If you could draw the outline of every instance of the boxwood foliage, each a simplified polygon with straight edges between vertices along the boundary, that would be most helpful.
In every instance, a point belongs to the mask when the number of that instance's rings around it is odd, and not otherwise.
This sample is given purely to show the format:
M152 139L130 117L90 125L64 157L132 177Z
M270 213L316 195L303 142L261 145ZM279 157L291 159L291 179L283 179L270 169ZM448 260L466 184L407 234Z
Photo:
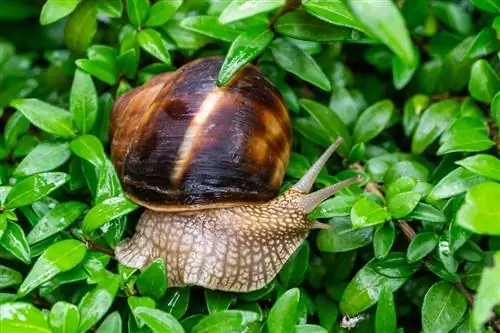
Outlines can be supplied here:
M301 0L4 0L0 2L0 114L0 332L270 332L423 332L427 333L492 332L500 329L500 149L498 128L500 124L500 0L492 0ZM293 150L283 187L293 184L338 135L345 141L317 180L317 189L359 173L365 177L364 183L342 191L312 212L310 217L331 224L333 229L314 231L266 288L246 294L227 293L194 287L168 288L165 264L158 259L141 272L121 265L112 256L116 244L132 233L141 209L125 197L109 155L108 125L114 99L158 74L175 69L188 61L210 55L226 57L217 82L222 87L247 63L254 62L279 89L291 113L294 132Z

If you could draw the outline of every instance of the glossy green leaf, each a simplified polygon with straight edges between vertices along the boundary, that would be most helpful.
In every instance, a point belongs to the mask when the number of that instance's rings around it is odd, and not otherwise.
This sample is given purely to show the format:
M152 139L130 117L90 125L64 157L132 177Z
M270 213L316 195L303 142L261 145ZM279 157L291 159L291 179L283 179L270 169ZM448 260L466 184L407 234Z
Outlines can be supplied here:
M168 288L164 296L159 302L158 307L159 308L171 314L178 319L179 319L185 314L188 309L190 298L190 287L184 287L182 288Z
M13 176L21 178L42 172L50 171L62 165L70 158L71 154L68 143L64 142L59 143L55 142L42 142L35 147L18 165L14 171Z
M0 304L0 313L3 313L0 317L0 331L5 332L13 332L25 333L29 332L46 333L52 333L52 331L48 325L47 320L41 311L31 304L23 302L9 302Z
M267 326L269 333L280 333L291 332L296 324L298 313L297 314L300 295L300 291L296 288L292 288L286 292L278 298L269 312L267 322Z
M184 19L181 23L181 27L185 29L227 42L231 42L237 38L240 33L236 30L223 24L219 23L217 17L213 16L203 15L201 16L191 16Z
M97 5L98 12L100 12L104 13L109 16L115 18L119 18L122 16L123 10L123 4L121 0L100 0Z
M138 41L140 46L147 52L163 62L168 65L172 64L171 63L170 55L168 51L168 47L165 41L160 33L155 30L151 29L146 29L139 32L138 37Z
M279 273L279 278L281 282L285 287L289 288L298 284L302 282L305 277L306 272L308 268L309 258L309 242L304 242L289 258L282 268Z
M440 140L441 145L437 153L439 155L455 152L475 152L487 150L493 146L494 142L489 139L487 124L480 119L475 117L460 117L445 131Z
M110 65L108 62L101 60L77 59L76 65L90 74L96 77L102 81L110 85L114 85L117 81L118 74L116 68Z
M497 287L500 276L500 252L496 252L493 257L493 266L485 268L482 274L476 296L472 313L472 320L474 328L478 330L489 320L495 306L500 305L500 292Z
M390 0L381 0L373 2L350 0L349 5L360 22L366 27L368 31L389 47L405 64L412 65L417 61L417 57L409 33L402 16L395 4Z
M18 294L23 295L27 294L36 288L41 284L49 280L58 273L67 271L79 264L85 256L87 249L84 244L76 240L63 240L49 247L38 259L18 290Z
M22 112L25 117L29 119L32 124L47 132L48 133L65 138L70 138L76 135L72 122L73 119L72 114L64 110L41 101L37 99L19 99L11 102L11 106Z
M427 198L429 200L434 201L451 197L465 192L470 188L475 185L483 182L487 180L487 179L472 172L464 168L460 167L452 171L439 181L433 189L429 194Z
M118 290L119 284L118 279L111 275L109 278L102 281L93 288L93 289L86 293L80 301L78 307L80 314L79 332L85 332L96 324L107 312L111 306Z
M53 305L50 311L49 318L50 326L54 333L76 333L79 325L80 315L76 306L72 304L62 301L60 301Z
M357 202L358 198L354 196L336 196L327 200L322 203L310 214L309 213L309 218L312 220L320 218L328 218L342 216L346 216L350 214L351 209L353 205Z
M497 39L495 30L491 27L485 27L477 34L473 42L469 48L467 53L469 58L475 58L485 56L493 52L497 51L500 47L500 43Z
M70 143L70 147L73 153L81 158L86 160L91 163L94 167L99 168L104 164L106 159L103 147L100 141L95 136L89 135L82 135L75 139Z
M23 279L21 274L15 270L5 266L1 265L0 266L0 289L6 288L14 286L21 284L22 280Z
M42 9L40 16L40 24L47 25L52 23L70 14L78 6L79 0L69 0L65 1L55 0L47 0Z
M247 30L236 38L229 49L219 73L217 84L222 86L229 82L234 75L243 67L254 59L265 50L274 37L274 34L266 28L255 27Z
M80 70L76 70L70 94L70 112L72 112L74 121L77 128L80 132L85 133L89 132L95 124L98 110L98 98L96 90L90 75Z
M31 255L29 246L25 236L24 232L17 223L9 222L8 226L3 235L0 239L0 246L5 249L18 259L24 263L28 265L31 261Z
M394 242L396 234L394 224L390 221L378 226L375 230L373 238L374 253L376 258L382 258L386 257L390 250Z
M422 323L423 331L427 333L443 333L448 332L458 324L464 315L467 307L467 300L463 293L457 289L451 284L445 281L440 281L433 285L427 292L424 298L422 309Z
M229 310L217 312L203 318L192 328L191 333L199 333L224 332L239 331L246 328L248 324L256 321L260 318L257 313L247 311Z
M266 1L254 0L233 0L224 10L220 15L219 20L220 23L225 24L236 21L240 20L273 10L280 7L285 4L285 0L270 0Z
M149 265L139 276L136 282L137 288L141 295L149 296L157 300L161 298L164 295L167 288L167 277L166 268L162 259L157 259L152 262Z
M350 216L353 228L362 228L382 223L385 221L390 219L390 216L386 208L379 205L366 197L361 197L354 205L351 210Z
M338 150L341 155L347 156L352 146L352 139L346 126L338 116L331 110L327 107L312 100L306 99L301 99L300 102L301 107L305 109L312 117L316 119L320 126L327 134L332 142L338 137L343 137L343 143L339 146Z
M488 181L476 185L470 188L466 195L465 200L463 204L457 213L456 222L461 226L476 233L494 235L500 235L500 208L494 203L497 197L500 193L500 184L494 182Z
M64 30L64 41L70 50L78 54L84 53L90 45L97 32L97 10L95 1L83 1L70 16Z
M479 8L486 11L494 13L500 13L500 3L496 0L471 0L472 4L478 8Z
M285 70L314 85L325 91L331 91L331 84L326 75L312 57L304 51L298 47L284 39L276 39L271 45L271 50L276 63Z
M185 332L182 326L172 315L157 309L153 309L146 307L137 307L134 311L134 315L143 320L146 324L153 332L158 333L183 333Z
M405 283L409 276L393 278L378 273L375 269L376 258L361 268L347 286L342 296L340 303L340 309L343 314L350 316L354 316L362 312L374 304L378 301L384 285L393 293Z
M236 299L235 295L226 292L214 290L204 289L205 300L209 314L213 313L227 310L229 307Z
M127 214L137 209L139 207L134 203L121 195L116 197L112 197L101 202L91 208L88 212L83 221L83 229L87 231L94 230L108 222L115 219L119 217Z
M316 242L318 249L325 252L343 252L359 248L367 245L372 242L373 228L371 227L359 229L354 229L350 221L349 217L333 218L332 223L335 227L330 230L320 230Z
M121 333L122 331L122 320L119 312L115 311L108 315L105 319L100 325L96 332L97 333Z
M357 30L350 28L331 25L303 11L294 11L281 16L277 21L275 27L276 32L286 36L302 40L321 42L346 41L356 41L362 39L362 34Z
M149 12L150 2L149 0L126 0L126 4L127 12L129 19L133 26L137 28L141 26L145 22Z
M479 101L487 103L491 102L494 96L500 89L500 79L497 74L487 61L483 59L480 59L475 62L472 67L468 87L470 93L473 98Z
M423 232L417 234L415 238L411 241L408 247L407 254L407 258L409 263L413 263L418 261L422 259L426 256L431 253L438 244L439 240L439 236L432 232Z
M392 63L393 83L396 89L400 90L406 86L410 81L416 72L420 64L420 54L417 49L415 52L416 60L411 64L406 63L397 56L393 56Z
M444 23L450 28L458 33L464 35L468 35L472 33L474 28L472 22L470 15L466 11L466 10L457 4L448 2L440 1L436 1L432 3L432 8L434 15Z
M431 105L423 114L420 119L412 139L412 152L415 154L420 154L445 131L446 127L458 116L459 110L459 104L453 100L449 99Z
M388 286L384 286L381 291L381 293L378 301L375 319L375 333L396 333L397 324L396 311L393 293L391 291Z
M46 214L40 220L27 235L27 240L29 244L33 244L43 240L63 230L73 223L86 209L87 205L80 202L72 201L57 205Z
M144 25L148 27L153 27L162 26L173 17L178 8L182 5L183 0L161 0L154 3L151 7L149 11L149 15Z
M300 325L295 325L293 332L296 333L328 333L328 331L322 327L317 325L307 324L298 324Z
M382 100L372 105L363 112L356 122L353 132L355 142L367 142L371 140L381 133L388 125L394 111L394 104L389 100Z
M458 161L455 163L466 169L478 175L489 178L493 180L500 181L500 159L490 155L484 154L477 154Z
M364 29L357 19L353 16L346 4L340 0L308 0L303 2L303 6L306 11L315 16L323 20L332 24L342 26L354 28L358 30L363 31Z
M61 186L69 180L69 176L67 174L60 172L49 172L45 173L42 173L30 176L18 182L9 193L6 200L6 206L9 208L15 208L28 205L46 196Z

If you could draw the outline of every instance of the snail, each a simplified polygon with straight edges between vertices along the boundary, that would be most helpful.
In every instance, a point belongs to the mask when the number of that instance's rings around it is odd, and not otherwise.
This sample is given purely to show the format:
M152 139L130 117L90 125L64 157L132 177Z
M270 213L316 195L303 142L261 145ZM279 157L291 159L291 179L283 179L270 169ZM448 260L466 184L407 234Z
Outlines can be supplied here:
M111 157L120 178L125 194L133 201L146 208L140 217L134 235L118 244L115 250L116 259L126 266L143 269L154 259L161 258L166 266L169 287L195 285L211 289L238 292L246 292L262 288L271 281L313 228L323 228L329 225L308 220L307 215L320 203L340 189L361 179L354 177L309 194L319 172L342 140L338 138L294 186L279 195L291 148L291 123L287 108L275 87L253 64L246 65L225 87L217 87L216 80L223 61L222 57L209 57L192 61L172 73L161 74L122 96L114 104L110 126L111 144Z

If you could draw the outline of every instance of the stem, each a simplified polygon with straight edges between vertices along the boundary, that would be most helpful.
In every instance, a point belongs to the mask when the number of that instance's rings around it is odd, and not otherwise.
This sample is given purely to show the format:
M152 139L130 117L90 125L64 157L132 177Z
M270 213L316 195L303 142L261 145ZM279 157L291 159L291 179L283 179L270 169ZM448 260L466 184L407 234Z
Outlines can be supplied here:
M273 31L275 30L275 25L279 17L283 15L300 7L302 0L286 0L286 2L284 6L274 15L270 21L269 26L270 30Z

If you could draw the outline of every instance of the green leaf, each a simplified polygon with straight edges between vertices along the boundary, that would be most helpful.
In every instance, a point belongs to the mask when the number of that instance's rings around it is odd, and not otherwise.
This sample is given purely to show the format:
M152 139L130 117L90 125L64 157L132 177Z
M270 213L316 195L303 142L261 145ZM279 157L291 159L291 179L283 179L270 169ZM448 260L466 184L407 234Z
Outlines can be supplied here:
M439 155L455 152L474 152L487 150L493 146L494 142L489 139L487 124L477 117L460 117L447 129L440 139L441 145L437 153Z
M260 27L255 27L247 30L236 38L232 44L226 56L223 64L220 70L217 82L218 86L223 86L230 81L235 74L248 63L249 63L265 50L274 37L274 34L266 28L264 29Z
M353 134L356 143L367 142L371 140L381 133L388 125L393 114L394 110L394 104L389 100L382 100L372 105L363 112L356 122L354 127Z
M401 218L406 216L410 214L417 206L419 202L422 197L422 193L410 191L409 192L405 192L397 194L393 196L388 197L388 201L387 208L393 218Z
M225 9L220 15L219 20L220 23L225 24L232 22L237 21L263 13L273 10L282 6L285 4L285 0L269 0L265 1L257 0L233 0Z
M8 267L1 265L0 266L0 289L6 288L14 286L21 284L22 280L23 279L21 274L15 270L12 269Z
M0 246L5 249L17 258L24 263L28 264L31 262L31 258L30 249L23 231L18 224L9 221L8 226L3 235L0 239Z
M489 178L493 180L500 181L500 159L490 155L484 154L477 154L458 161L455 163L466 169L478 175L483 176Z
M456 220L457 224L467 229L479 234L500 235L500 208L495 203L500 193L500 184L495 182L488 181L476 185L470 188L466 195L464 203L460 208L457 214Z
M477 331L489 320L494 310L494 308L500 304L500 291L497 286L500 276L500 252L496 252L493 257L493 266L485 268L482 274L477 292L474 299L474 306L472 312L472 319L473 325Z
M396 5L391 0L367 1L348 0L348 2L355 15L358 19L367 29L371 33L390 48L405 64L410 65L415 64L417 60L417 56L408 31L403 18Z
M64 142L60 143L52 142L42 142L35 147L18 165L13 174L14 177L21 178L38 173L52 170L62 165L70 158L71 154L68 143Z
M323 20L332 24L342 26L354 28L361 31L364 31L364 29L357 19L356 20L345 3L340 0L310 0L308 1L303 1L303 6L306 11L315 16Z
M172 18L178 9L182 4L183 0L160 0L152 5L149 11L149 15L146 21L145 26L150 27L157 27L162 26L168 21Z
M422 232L417 234L415 238L411 241L408 247L407 254L407 258L409 263L414 263L421 260L426 256L431 253L438 244L439 240L439 236L432 232Z
M466 192L468 189L477 184L486 181L487 179L472 172L462 167L459 167L452 171L439 181L427 197L428 200L433 201L449 198L456 195Z
M181 23L181 27L188 30L208 36L217 39L228 42L234 41L238 36L239 32L233 28L227 26L220 23L219 22L216 16L201 15L203 16L194 16L186 17Z
M123 8L123 4L121 0L100 0L97 5L97 7L98 11L107 15L114 18L119 18L122 16Z
M76 333L79 325L80 315L76 306L72 304L63 301L59 301L53 305L50 311L49 320L51 329L56 333Z
M65 1L55 0L47 0L42 9L40 16L40 25L47 25L52 23L68 15L75 10L76 7L78 6L79 0L69 0Z
M78 305L80 316L79 332L85 332L95 325L107 312L111 306L118 290L119 284L118 279L111 275L110 277L102 281L93 289L85 294Z
M402 286L411 275L407 275L402 277L390 277L381 274L375 269L377 260L373 259L360 269L354 277L349 283L343 293L340 302L340 309L342 313L348 316L354 316L362 312L367 309L378 301L382 291L385 285L391 292L394 292Z
M69 176L67 174L60 172L49 172L45 173L42 173L30 176L18 182L9 193L6 200L6 207L11 208L15 208L28 205L46 196L61 186L69 180Z
M362 228L382 223L385 221L390 219L390 215L385 208L372 201L366 197L361 197L354 205L351 210L350 216L353 228Z
M52 333L52 331L49 327L46 319L43 313L33 305L23 302L8 302L0 305L0 313L9 315L4 315L0 316L0 332L13 332L25 333L29 332L44 333Z
M397 56L393 56L392 62L393 83L396 89L400 90L406 86L410 81L416 72L420 64L420 54L417 49L415 52L416 58L415 62L411 64L407 64Z
M71 151L76 155L85 160L91 163L95 168L101 168L105 164L106 156L102 144L98 138L94 136L90 135L82 135L72 141L70 144Z
M396 333L397 323L396 312L393 293L391 291L388 286L383 286L379 299L377 306L376 314L375 319L375 333Z
M185 332L181 324L170 314L157 309L153 309L146 307L138 307L134 309L134 315L144 321L148 327L156 333L183 333Z
M282 16L278 19L275 25L275 31L283 35L302 40L321 42L346 41L356 41L362 39L362 34L357 30L351 28L331 25L303 11L293 11Z
M433 104L425 111L420 119L412 139L412 152L415 154L420 154L434 141L443 133L448 126L459 114L459 105L456 101L449 99Z
M122 331L122 320L120 315L119 312L115 311L108 315L106 318L101 324L97 330L96 333L121 333Z
M67 271L79 264L85 256L87 249L84 244L76 240L63 240L49 247L38 259L18 290L18 294L22 296L27 294L43 283L49 280L59 273Z
M326 200L322 203L309 215L309 219L314 220L320 218L328 218L342 216L349 216L352 206L357 202L358 198L354 196L348 196L340 195L333 198Z
M165 293L167 289L167 277L166 268L162 259L157 259L152 262L149 265L138 277L136 283L138 291L142 295L149 296L158 301Z
M467 308L467 300L463 293L457 289L451 284L445 281L440 281L433 285L427 292L424 298L422 309L422 325L424 333L447 333L458 324L464 315Z
M206 305L209 313L210 314L217 312L223 311L227 310L232 303L237 299L233 294L226 292L215 290L204 289L204 292Z
M70 138L76 135L72 122L72 114L63 109L51 105L36 99L19 99L11 102L11 106L23 113L24 116L29 119L31 123L46 132L58 136L65 138Z
M115 85L118 79L117 77L118 75L116 68L114 66L110 66L108 62L100 60L79 59L75 62L77 66L90 74L96 77L100 80L110 85Z
M96 90L92 80L91 76L77 68L71 88L70 99L70 111L73 115L74 122L79 131L83 133L87 133L91 130L95 123L98 111L98 98Z
M458 4L445 2L433 1L432 6L433 14L444 23L453 30L458 33L464 35L470 35L474 29L472 21L470 15L460 6Z
M500 43L497 39L495 30L491 27L485 27L476 35L474 40L470 46L467 52L467 56L470 58L477 58L485 56L493 52L497 51L500 47Z
M126 4L127 12L129 19L133 26L137 28L141 26L146 20L148 16L150 4L149 0L126 0Z
M328 331L322 327L317 325L307 324L298 324L300 325L295 325L293 332L296 333L328 333Z
M325 91L331 91L331 84L328 78L313 58L303 50L284 39L276 39L271 45L272 54L277 64L285 70L314 85Z
M471 0L471 3L478 8L493 13L500 13L500 3L496 0Z
M309 114L315 118L325 132L329 134L329 139L333 142L338 137L342 137L344 141L339 147L338 151L342 156L347 156L352 146L352 139L346 126L337 115L337 114L327 107L312 100L306 99L301 99L299 103Z
M332 223L335 227L330 230L320 230L316 242L318 249L325 252L343 252L359 248L367 245L372 242L373 228L369 227L360 229L354 229L350 221L349 217L343 217L341 218L336 218L332 219L333 223Z
M378 226L375 231L373 238L373 242L375 257L378 258L385 258L388 254L394 242L396 234L394 224L390 221Z
M137 205L128 199L122 196L115 196L107 199L99 203L91 208L85 217L83 221L83 229L86 231L91 231L96 229L108 222L115 219L119 217L127 214L137 209L138 207Z
M331 332L337 320L338 314L338 307L336 303L331 300L326 296L320 293L316 295L315 304L319 321L322 327L326 328L326 329Z
M27 240L29 244L33 244L43 240L63 230L73 223L86 209L87 205L80 202L72 201L64 203L58 205L41 218L39 222L32 229L27 236Z
M85 52L90 45L97 31L97 11L95 1L83 1L70 16L64 30L64 40L69 49L75 53L80 54Z
M190 296L190 287L185 287L183 288L168 288L164 297L160 301L158 307L171 314L178 319L182 318L188 309L189 302Z
M289 288L297 285L303 281L305 277L306 272L308 268L309 258L309 242L304 242L289 258L282 268L279 273L279 278L281 282L285 287Z
M298 312L297 314L300 295L300 291L296 288L292 288L279 297L274 304L269 312L267 322L267 326L269 333L279 333L292 332L297 320Z
M429 97L425 95L415 95L406 102L404 106L403 120L403 124L406 136L411 136L418 123L420 117L423 111L428 108L429 102Z
M5 125L3 138L4 138L6 146L10 148L15 147L18 143L19 137L28 131L30 125L30 121L24 116L22 112L17 111L11 115L9 119Z
M231 332L244 330L248 324L257 321L260 316L256 313L247 311L228 310L214 313L202 319L192 328L191 333Z
M137 38L140 46L147 52L163 62L168 65L172 64L171 63L170 55L168 51L168 47L165 41L160 33L152 29L146 29L141 31L140 31Z
M476 61L473 65L471 69L471 74L468 86L469 91L472 97L477 100L486 103L490 103L494 96L500 89L500 79L497 74L486 60L481 59Z

